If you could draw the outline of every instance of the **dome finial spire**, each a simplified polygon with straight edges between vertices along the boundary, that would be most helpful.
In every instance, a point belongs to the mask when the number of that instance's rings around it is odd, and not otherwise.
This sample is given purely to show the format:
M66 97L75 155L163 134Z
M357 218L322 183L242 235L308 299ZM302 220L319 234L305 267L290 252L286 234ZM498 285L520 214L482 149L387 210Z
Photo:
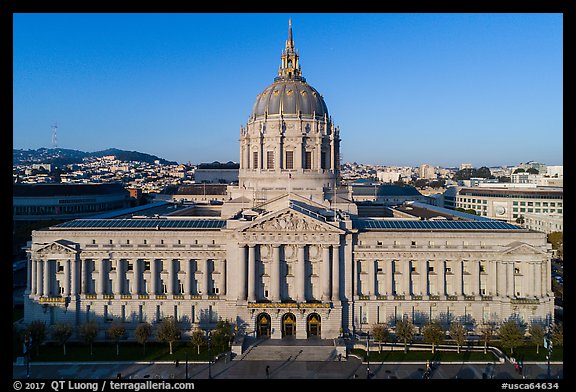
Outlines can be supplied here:
M290 17L289 20L289 25L288 34L288 38L286 42L286 49L289 50L293 50L294 48L294 44L292 34L292 22Z
M288 38L286 41L286 46L282 53L281 64L280 68L278 73L280 78L293 79L297 78L301 78L301 73L300 66L298 60L298 55L294 47L294 44L292 32L292 21L290 17L289 20Z

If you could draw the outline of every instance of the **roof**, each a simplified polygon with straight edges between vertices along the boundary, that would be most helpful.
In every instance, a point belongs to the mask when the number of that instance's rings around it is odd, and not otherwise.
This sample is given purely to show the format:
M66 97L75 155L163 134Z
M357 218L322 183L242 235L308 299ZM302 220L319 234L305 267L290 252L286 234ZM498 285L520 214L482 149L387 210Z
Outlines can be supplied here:
M164 189L160 194L175 195L201 195L205 194L214 195L227 195L227 184L190 184L192 185L173 186L169 186Z
M364 219L353 219L353 227L362 230L412 230L417 231L419 230L428 231L432 230L437 231L441 230L452 231L458 230L465 231L529 231L527 229L504 222L498 221L451 221L437 220L433 221L419 220L386 220Z
M96 229L100 230L121 229L139 229L143 230L158 229L195 229L208 229L217 230L225 227L227 221L218 219L164 219L156 218L154 219L79 219L62 223L51 227L50 230L67 229L87 229L91 230Z
M356 184L352 184L353 195L370 195L374 196L375 192L377 196L423 196L415 187L411 186L387 185L372 185Z
M13 197L51 197L58 196L62 197L67 196L106 195L113 194L124 194L129 195L129 192L124 188L122 184L116 183L108 183L104 184L13 184Z

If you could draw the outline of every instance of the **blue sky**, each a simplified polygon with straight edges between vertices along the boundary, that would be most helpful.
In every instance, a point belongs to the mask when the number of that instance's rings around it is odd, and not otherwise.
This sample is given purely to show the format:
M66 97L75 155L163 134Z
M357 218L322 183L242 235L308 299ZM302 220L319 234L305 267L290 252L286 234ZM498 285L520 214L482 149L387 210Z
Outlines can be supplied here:
M112 147L144 152L179 162L239 161L239 128L246 123L257 95L274 81L287 35L288 18L292 17L294 41L300 55L303 77L324 96L333 122L340 127L342 160L387 165L430 165L452 167L466 162L479 166L514 165L532 160L551 165L563 165L563 14L511 13L478 14L389 13L266 13L184 14L124 13L13 14L13 148L51 147L51 124L58 123L58 147L92 152Z

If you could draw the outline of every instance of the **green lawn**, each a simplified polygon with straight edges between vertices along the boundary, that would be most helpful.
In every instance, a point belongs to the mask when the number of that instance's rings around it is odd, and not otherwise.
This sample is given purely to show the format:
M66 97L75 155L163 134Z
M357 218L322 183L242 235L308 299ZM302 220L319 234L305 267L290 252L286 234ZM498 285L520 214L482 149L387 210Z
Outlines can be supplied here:
M40 347L39 355L33 354L32 361L43 362L48 362L69 361L73 362L88 361L173 361L178 360L182 362L185 361L187 352L189 361L206 361L209 357L207 347L201 347L200 355L197 354L197 348L183 342L173 343L173 354L169 355L169 348L167 343L147 343L144 355L143 346L137 343L131 342L121 342L119 346L119 355L116 355L116 344L112 342L100 343L93 344L93 355L90 355L90 346L85 344L71 343L66 345L67 356L64 356L62 345L50 344L46 344ZM223 349L212 349L210 354L214 357L223 352Z
M536 354L536 345L524 345L514 349L514 354L511 354L509 349L503 349L502 347L498 347L509 357L514 357L518 361L546 361L547 350L541 346L539 348L539 354ZM551 359L553 361L563 361L563 346L559 346L553 348Z

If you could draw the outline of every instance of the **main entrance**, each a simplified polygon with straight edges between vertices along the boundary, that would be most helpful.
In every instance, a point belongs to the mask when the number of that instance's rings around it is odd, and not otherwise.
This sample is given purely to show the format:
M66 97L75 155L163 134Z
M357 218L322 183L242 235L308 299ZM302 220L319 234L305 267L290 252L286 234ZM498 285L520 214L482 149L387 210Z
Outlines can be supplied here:
M257 325L256 327L257 337L269 337L271 333L271 320L270 316L266 313L262 313L257 316Z
M287 313L283 315L282 320L282 337L295 336L296 334L296 319L294 314L290 313Z
M320 337L321 335L321 322L320 315L316 313L311 313L307 318L307 336L308 338L313 337Z

